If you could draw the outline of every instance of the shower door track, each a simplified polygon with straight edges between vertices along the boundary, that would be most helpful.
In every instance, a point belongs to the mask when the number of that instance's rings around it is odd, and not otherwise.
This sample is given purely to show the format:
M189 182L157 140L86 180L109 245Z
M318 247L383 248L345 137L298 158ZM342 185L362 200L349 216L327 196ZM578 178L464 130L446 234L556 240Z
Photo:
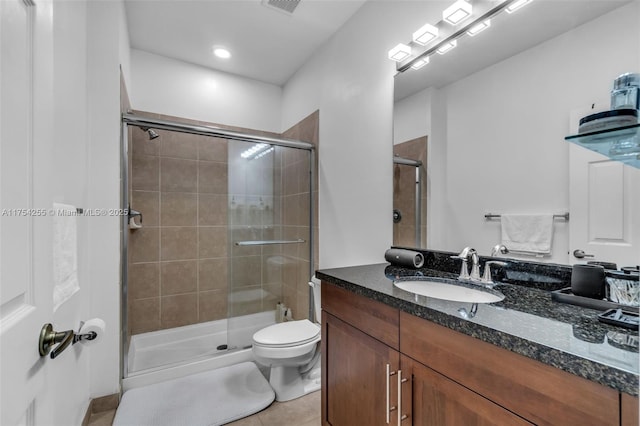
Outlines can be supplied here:
M122 113L121 154L122 167L121 178L122 187L121 202L123 209L129 209L128 183L129 179L128 172L128 126L132 126L173 131L198 135L223 138L253 143L260 143L309 151L310 174L309 185L309 211L309 278L315 274L314 265L314 225L315 197L313 196L315 177L315 146L309 142L255 135L228 130L212 126L187 124L178 122L140 116L130 113ZM127 306L128 278L127 266L128 252L128 217L123 215L122 226L122 238L121 275L123 290L121 296L121 364L121 380L128 376L127 359L128 346L126 336L126 328L128 324ZM314 315L312 290L309 289L309 318L313 319Z
M306 142L247 134L248 133L237 132L210 126L188 124L139 116L132 114L123 114L122 118L124 123L140 127L168 130L214 137L218 137L248 142L264 143L272 145L314 151L314 145Z

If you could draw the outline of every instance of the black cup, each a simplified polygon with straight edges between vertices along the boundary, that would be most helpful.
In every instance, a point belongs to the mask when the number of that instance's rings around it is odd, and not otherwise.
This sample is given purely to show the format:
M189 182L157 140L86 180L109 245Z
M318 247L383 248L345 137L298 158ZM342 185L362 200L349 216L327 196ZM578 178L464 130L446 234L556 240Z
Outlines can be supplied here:
M605 294L605 271L604 267L600 265L582 264L573 265L571 277L571 290L574 295L597 299L603 299Z

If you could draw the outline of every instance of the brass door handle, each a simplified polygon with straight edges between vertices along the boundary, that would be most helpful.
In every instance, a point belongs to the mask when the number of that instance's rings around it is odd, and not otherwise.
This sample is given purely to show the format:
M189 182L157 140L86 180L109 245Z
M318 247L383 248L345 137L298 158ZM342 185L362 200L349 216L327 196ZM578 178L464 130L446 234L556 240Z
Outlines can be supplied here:
M51 323L46 323L41 330L39 341L39 352L41 356L46 356L51 352L50 356L53 360L70 345L74 342L74 332L71 330L60 332L55 332ZM52 347L57 344L59 344L52 352L51 351Z

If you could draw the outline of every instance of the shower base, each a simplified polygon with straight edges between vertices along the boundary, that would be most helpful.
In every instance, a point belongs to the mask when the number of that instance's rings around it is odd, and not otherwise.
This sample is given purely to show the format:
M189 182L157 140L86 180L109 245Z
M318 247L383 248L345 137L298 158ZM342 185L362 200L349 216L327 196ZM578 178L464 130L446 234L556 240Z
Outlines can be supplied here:
M268 311L255 314L181 327L139 334L131 337L127 360L128 376L122 380L123 390L144 386L196 373L254 360L250 346L253 334L258 330L275 322L275 311ZM228 333L233 337L229 341L227 329L230 322L234 331ZM219 346L229 344L229 349L218 350Z

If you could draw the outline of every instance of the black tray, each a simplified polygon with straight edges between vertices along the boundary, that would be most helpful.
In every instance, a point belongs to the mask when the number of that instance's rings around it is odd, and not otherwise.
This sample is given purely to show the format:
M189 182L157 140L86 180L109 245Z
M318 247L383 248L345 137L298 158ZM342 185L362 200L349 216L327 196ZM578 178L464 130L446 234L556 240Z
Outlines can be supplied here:
M610 309L598 315L598 321L612 325L623 327L629 329L638 330L639 326L639 314L634 312L624 311L620 309Z
M602 311L612 309L617 309L619 308L631 312L638 313L639 311L638 307L623 305L603 299L594 299L575 295L571 293L571 287L561 289L551 292L552 299L559 302L566 303Z

